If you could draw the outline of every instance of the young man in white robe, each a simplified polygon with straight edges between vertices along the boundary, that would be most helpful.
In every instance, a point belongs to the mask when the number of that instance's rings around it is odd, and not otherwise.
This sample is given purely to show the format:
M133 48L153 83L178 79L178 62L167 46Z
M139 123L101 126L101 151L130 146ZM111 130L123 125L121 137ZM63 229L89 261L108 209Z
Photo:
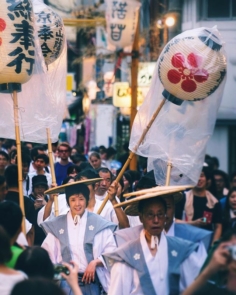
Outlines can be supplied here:
M83 295L90 295L88 294L100 295L100 282L106 293L108 289L110 277L101 254L106 251L114 251L116 247L113 235L116 225L95 214L88 212L86 209L89 199L89 189L84 183L88 184L94 182L94 180L83 180L83 181L67 184L47 191L47 193L56 193L65 191L66 197L70 210L66 215L62 215L55 218L50 221L42 223L42 227L47 234L47 236L42 245L48 252L53 263L62 263L63 261L68 263L72 260L76 262L79 266L78 281ZM66 292L66 294L72 294L70 288L65 280L61 280L61 286Z
M147 295L178 295L195 279L200 269L198 264L196 267L196 257L195 250L197 245L188 241L174 237L169 237L165 235L164 230L167 208L166 203L162 197L149 198L143 196L124 203L132 204L126 208L126 213L130 215L135 215L139 214L143 227L138 237L134 238L130 237L130 241L125 243L112 253L106 253L102 256L106 259L107 264L111 269L111 282L108 294L111 295Z

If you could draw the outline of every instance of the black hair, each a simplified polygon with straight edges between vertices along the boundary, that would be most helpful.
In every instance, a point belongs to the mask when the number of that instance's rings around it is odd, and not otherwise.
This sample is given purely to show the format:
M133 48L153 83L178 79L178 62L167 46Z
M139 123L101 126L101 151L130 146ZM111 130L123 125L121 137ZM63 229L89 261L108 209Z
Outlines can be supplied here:
M69 183L69 182L72 178L74 181L74 177L70 176L67 177L63 180L62 185Z
M0 155L4 157L8 162L9 160L9 156L6 152L2 151L0 151Z
M13 150L9 153L9 157L10 159L14 159L17 154L17 150L15 149Z
M228 221L230 220L230 209L229 198L233 192L236 192L236 188L234 187L230 189L226 197L225 207L224 207L222 216L223 218L223 220Z
M155 198L144 199L146 200L141 200L138 204L138 209L139 213L143 213L144 210L146 206L150 205L150 203L161 203L159 204L163 205L165 213L167 212L167 206L166 202L163 198L159 197L153 197Z
M217 169L220 165L219 160L217 157L211 157L211 161L213 162L213 165L217 166Z
M17 165L11 164L7 166L4 172L4 174L8 188L14 187L18 187L18 170Z
M0 224L6 231L10 238L14 237L21 227L22 220L23 216L20 208L16 203L9 201L4 201L0 203Z
M61 288L55 283L53 281L40 278L32 278L34 279L30 279L22 281L16 284L12 290L10 294L11 295L23 295L21 294L28 295L55 295L65 295L65 294Z
M74 178L77 180L81 180L82 177L86 177L87 179L98 178L99 178L99 175L95 169L86 169L82 171Z
M39 160L37 159L42 159L45 163L47 166L49 163L49 157L45 154L38 154L35 158L34 162L35 161Z
M230 182L232 182L234 178L235 176L236 178L236 171L234 172L230 175Z
M0 265L4 264L9 261L12 257L11 246L9 236L5 230L1 225L0 228Z
M228 188L229 188L229 179L228 174L221 170L214 170L213 172L213 176L219 175L220 176L224 179L225 187Z
M4 176L0 175L0 186L4 184L6 180Z
M74 169L75 170L77 174L81 171L79 167L80 166L74 165L72 165L68 167L67 170L67 175L68 175L72 173L73 173Z
M20 270L27 274L28 278L36 277L40 277L48 279L53 279L54 273L54 268L48 253L47 251L39 246L35 246L28 248L20 254L16 263L15 268L16 270Z
M23 163L27 164L28 168L30 166L31 160L29 155L24 153L22 155L22 163Z
M45 151L45 147L42 145L37 145L39 146L35 146L35 147L31 149L30 154L32 160L34 161L36 156L39 154L38 151L38 150L43 151Z
M206 166L203 166L202 168L202 172L203 172L207 180L211 179L212 175L212 173L210 167Z
M80 170L83 171L84 170L92 168L91 169L93 168L90 163L86 162L82 162L79 166Z
M113 175L111 171L107 168L103 167L101 167L101 169L100 167L97 171L99 175L99 172L105 173L109 173L110 174L111 182L113 179Z
M85 156L83 155L77 154L73 154L75 155L70 156L71 159L74 164L76 164L82 162L87 162L87 160Z
M86 184L80 183L82 184L78 184L72 187L71 185L71 187L67 187L66 190L68 190L69 192L69 190L73 191L73 193L69 193L69 195L66 191L66 200L69 207L69 198L74 194L82 194L86 200L86 206L88 205L90 192L89 189Z

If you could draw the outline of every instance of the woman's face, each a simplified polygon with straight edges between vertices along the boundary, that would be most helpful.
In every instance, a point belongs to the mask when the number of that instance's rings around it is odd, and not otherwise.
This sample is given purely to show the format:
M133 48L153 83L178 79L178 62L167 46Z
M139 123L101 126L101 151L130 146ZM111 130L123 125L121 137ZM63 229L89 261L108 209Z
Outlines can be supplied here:
M235 191L233 192L232 192L229 198L229 204L231 209L236 210L236 191Z
M69 201L69 205L73 218L76 215L82 216L87 206L85 197L81 194L77 194L70 196Z
M124 186L123 191L126 192L127 192L130 186L129 181L124 177L126 176L123 176L123 180Z
M101 159L100 159L95 156L91 156L90 159L90 161L94 169L98 169L101 168Z

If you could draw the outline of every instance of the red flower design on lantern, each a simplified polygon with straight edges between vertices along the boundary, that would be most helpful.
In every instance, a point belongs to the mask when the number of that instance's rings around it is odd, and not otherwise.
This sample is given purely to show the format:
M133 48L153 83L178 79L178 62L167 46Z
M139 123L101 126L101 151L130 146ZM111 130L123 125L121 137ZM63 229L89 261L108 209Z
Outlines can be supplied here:
M3 32L5 30L6 26L6 22L1 18L0 19L0 32ZM0 36L0 47L2 44L2 39Z
M197 82L201 83L207 81L207 80L209 76L208 72L204 69L200 68L202 57L198 56L193 53L191 53L187 56L187 60L185 60L185 56L181 53L177 53L172 57L171 62L174 67L178 69L179 70L173 69L169 70L167 74L168 79L171 83L176 84L180 82L182 79L181 87L184 91L189 92L193 92L196 90L197 86Z

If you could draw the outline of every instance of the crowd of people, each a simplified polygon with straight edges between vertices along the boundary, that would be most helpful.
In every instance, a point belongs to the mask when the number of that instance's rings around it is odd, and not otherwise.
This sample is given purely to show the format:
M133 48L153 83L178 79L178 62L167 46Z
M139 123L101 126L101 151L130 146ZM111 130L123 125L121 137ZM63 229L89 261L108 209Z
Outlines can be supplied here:
M116 151L113 147L95 147L85 156L81 147L72 147L66 142L52 144L53 156L57 186L53 185L48 155L47 146L22 143L22 167L25 217L20 209L18 180L17 157L14 141L10 140L0 139L0 294L6 295L31 294L42 294L95 295L106 294L113 295L146 294L150 295L205 294L236 294L236 172L230 175L219 169L219 162L216 158L206 155L198 183L194 188L183 191L178 189L164 190L150 196L141 193L145 189L151 189L157 186L153 171L147 172L146 162L144 158L136 171L127 170L119 182L115 181L117 173L129 155L126 143L124 153L115 161ZM97 214L107 195L108 200L100 214ZM54 199L56 195L59 208L55 208ZM22 230L22 221L25 225L26 235Z

